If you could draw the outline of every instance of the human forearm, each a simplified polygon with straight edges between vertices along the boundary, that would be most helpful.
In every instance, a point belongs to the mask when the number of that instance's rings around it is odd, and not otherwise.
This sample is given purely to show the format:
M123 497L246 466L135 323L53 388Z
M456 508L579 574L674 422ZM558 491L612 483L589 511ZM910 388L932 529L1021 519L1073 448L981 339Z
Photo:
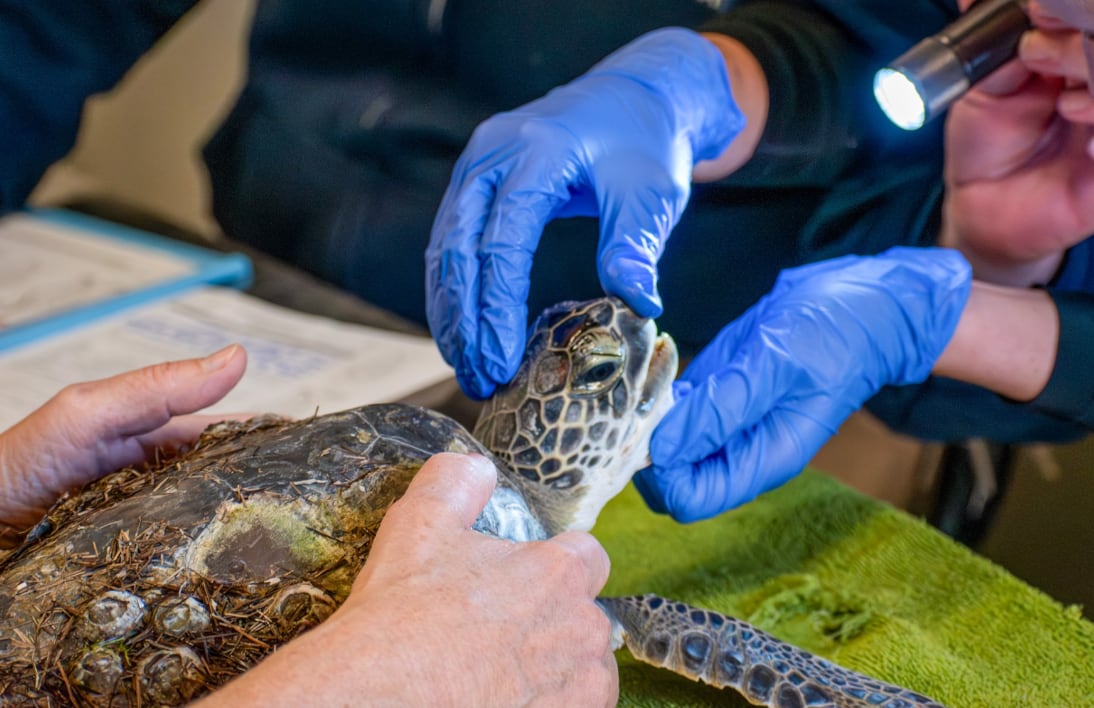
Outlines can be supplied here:
M287 705L309 706L350 705L366 698L369 706L396 706L428 703L429 694L416 692L425 690L426 682L407 680L409 668L427 657L402 656L397 649L410 643L399 638L370 636L367 627L374 622L347 616L357 613L358 608L347 605L326 621L281 648L256 667L195 704L193 708L214 708L233 706ZM456 677L444 671L446 689ZM342 631L345 624L353 625L353 632ZM459 689L453 686L453 694L460 695ZM407 663L400 667L399 660Z
M1030 401L1043 390L1054 368L1059 334L1059 321L1055 305L1048 293L1042 290L1005 287L974 281L968 302L952 338L934 366L933 373L981 386L1018 401Z
M728 176L751 158L759 142L766 124L769 102L768 87L766 77L758 60L743 44L733 38L715 33L703 33L704 37L713 43L724 56L734 98L746 121L745 127L717 159L698 162L693 171L693 178L697 181L714 181Z

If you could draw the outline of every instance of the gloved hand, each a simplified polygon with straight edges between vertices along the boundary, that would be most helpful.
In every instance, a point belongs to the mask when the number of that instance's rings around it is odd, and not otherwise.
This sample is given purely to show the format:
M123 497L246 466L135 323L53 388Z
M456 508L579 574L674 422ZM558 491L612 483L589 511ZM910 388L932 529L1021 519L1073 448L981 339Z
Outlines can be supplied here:
M431 330L447 362L455 367L458 380L469 396L486 397L515 374L525 345L532 258L545 224L554 217L600 215L598 273L605 292L618 296L643 317L661 314L655 269L665 241L689 198L692 166L698 161L718 157L742 129L745 121L732 96L724 58L712 43L691 31L673 28L651 32L612 54L581 77L516 110L494 116L478 126L456 167L436 218L427 252L427 312Z
M650 449L653 466L637 474L635 484L652 510L689 522L710 517L746 502L796 475L849 415L885 385L918 383L926 379L957 326L971 287L971 269L959 252L950 249L894 248L874 257L849 256L783 271L771 293L719 333L688 367L677 384L677 400L653 433Z

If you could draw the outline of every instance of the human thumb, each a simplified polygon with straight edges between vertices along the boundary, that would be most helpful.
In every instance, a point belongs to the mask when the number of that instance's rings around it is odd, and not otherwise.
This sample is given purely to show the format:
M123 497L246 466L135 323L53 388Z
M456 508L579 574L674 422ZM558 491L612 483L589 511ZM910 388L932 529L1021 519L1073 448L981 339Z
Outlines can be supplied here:
M412 481L399 504L398 518L413 517L407 521L413 524L420 520L428 520L430 526L448 530L453 529L470 528L492 494L497 478L497 471L493 463L483 455L465 455L453 453L440 453L427 460Z

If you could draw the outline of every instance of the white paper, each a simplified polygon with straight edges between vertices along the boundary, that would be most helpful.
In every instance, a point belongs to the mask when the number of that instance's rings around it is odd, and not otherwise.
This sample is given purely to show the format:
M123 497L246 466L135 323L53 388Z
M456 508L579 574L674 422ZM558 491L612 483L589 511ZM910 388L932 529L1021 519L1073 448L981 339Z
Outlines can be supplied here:
M0 431L9 427L70 383L97 379L163 361L203 356L231 343L244 344L249 356L247 372L238 386L221 402L207 410L215 412L270 412L297 417L336 411L367 403L397 400L452 376L450 368L444 363L431 339L338 322L281 308L235 290L211 287L121 313L94 324L0 353Z
M0 221L0 329L46 317L85 304L102 300L186 275L194 270L194 264L164 251L138 248L124 241L94 236L85 231L25 215L10 215Z

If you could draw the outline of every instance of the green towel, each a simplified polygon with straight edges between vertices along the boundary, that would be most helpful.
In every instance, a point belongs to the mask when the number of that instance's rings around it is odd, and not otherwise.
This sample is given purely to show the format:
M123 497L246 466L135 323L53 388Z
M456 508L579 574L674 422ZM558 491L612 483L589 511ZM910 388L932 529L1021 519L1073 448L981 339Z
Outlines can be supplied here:
M952 707L977 706L1094 706L1094 624L1082 619L1078 607L1065 607L904 512L864 496L819 473L806 471L791 483L717 519L686 526L649 512L632 487L609 504L594 530L612 558L612 574L604 595L655 593L748 620L764 630L847 667L924 693ZM732 691L720 691L640 663L623 650L617 654L620 668L620 706L749 705Z

